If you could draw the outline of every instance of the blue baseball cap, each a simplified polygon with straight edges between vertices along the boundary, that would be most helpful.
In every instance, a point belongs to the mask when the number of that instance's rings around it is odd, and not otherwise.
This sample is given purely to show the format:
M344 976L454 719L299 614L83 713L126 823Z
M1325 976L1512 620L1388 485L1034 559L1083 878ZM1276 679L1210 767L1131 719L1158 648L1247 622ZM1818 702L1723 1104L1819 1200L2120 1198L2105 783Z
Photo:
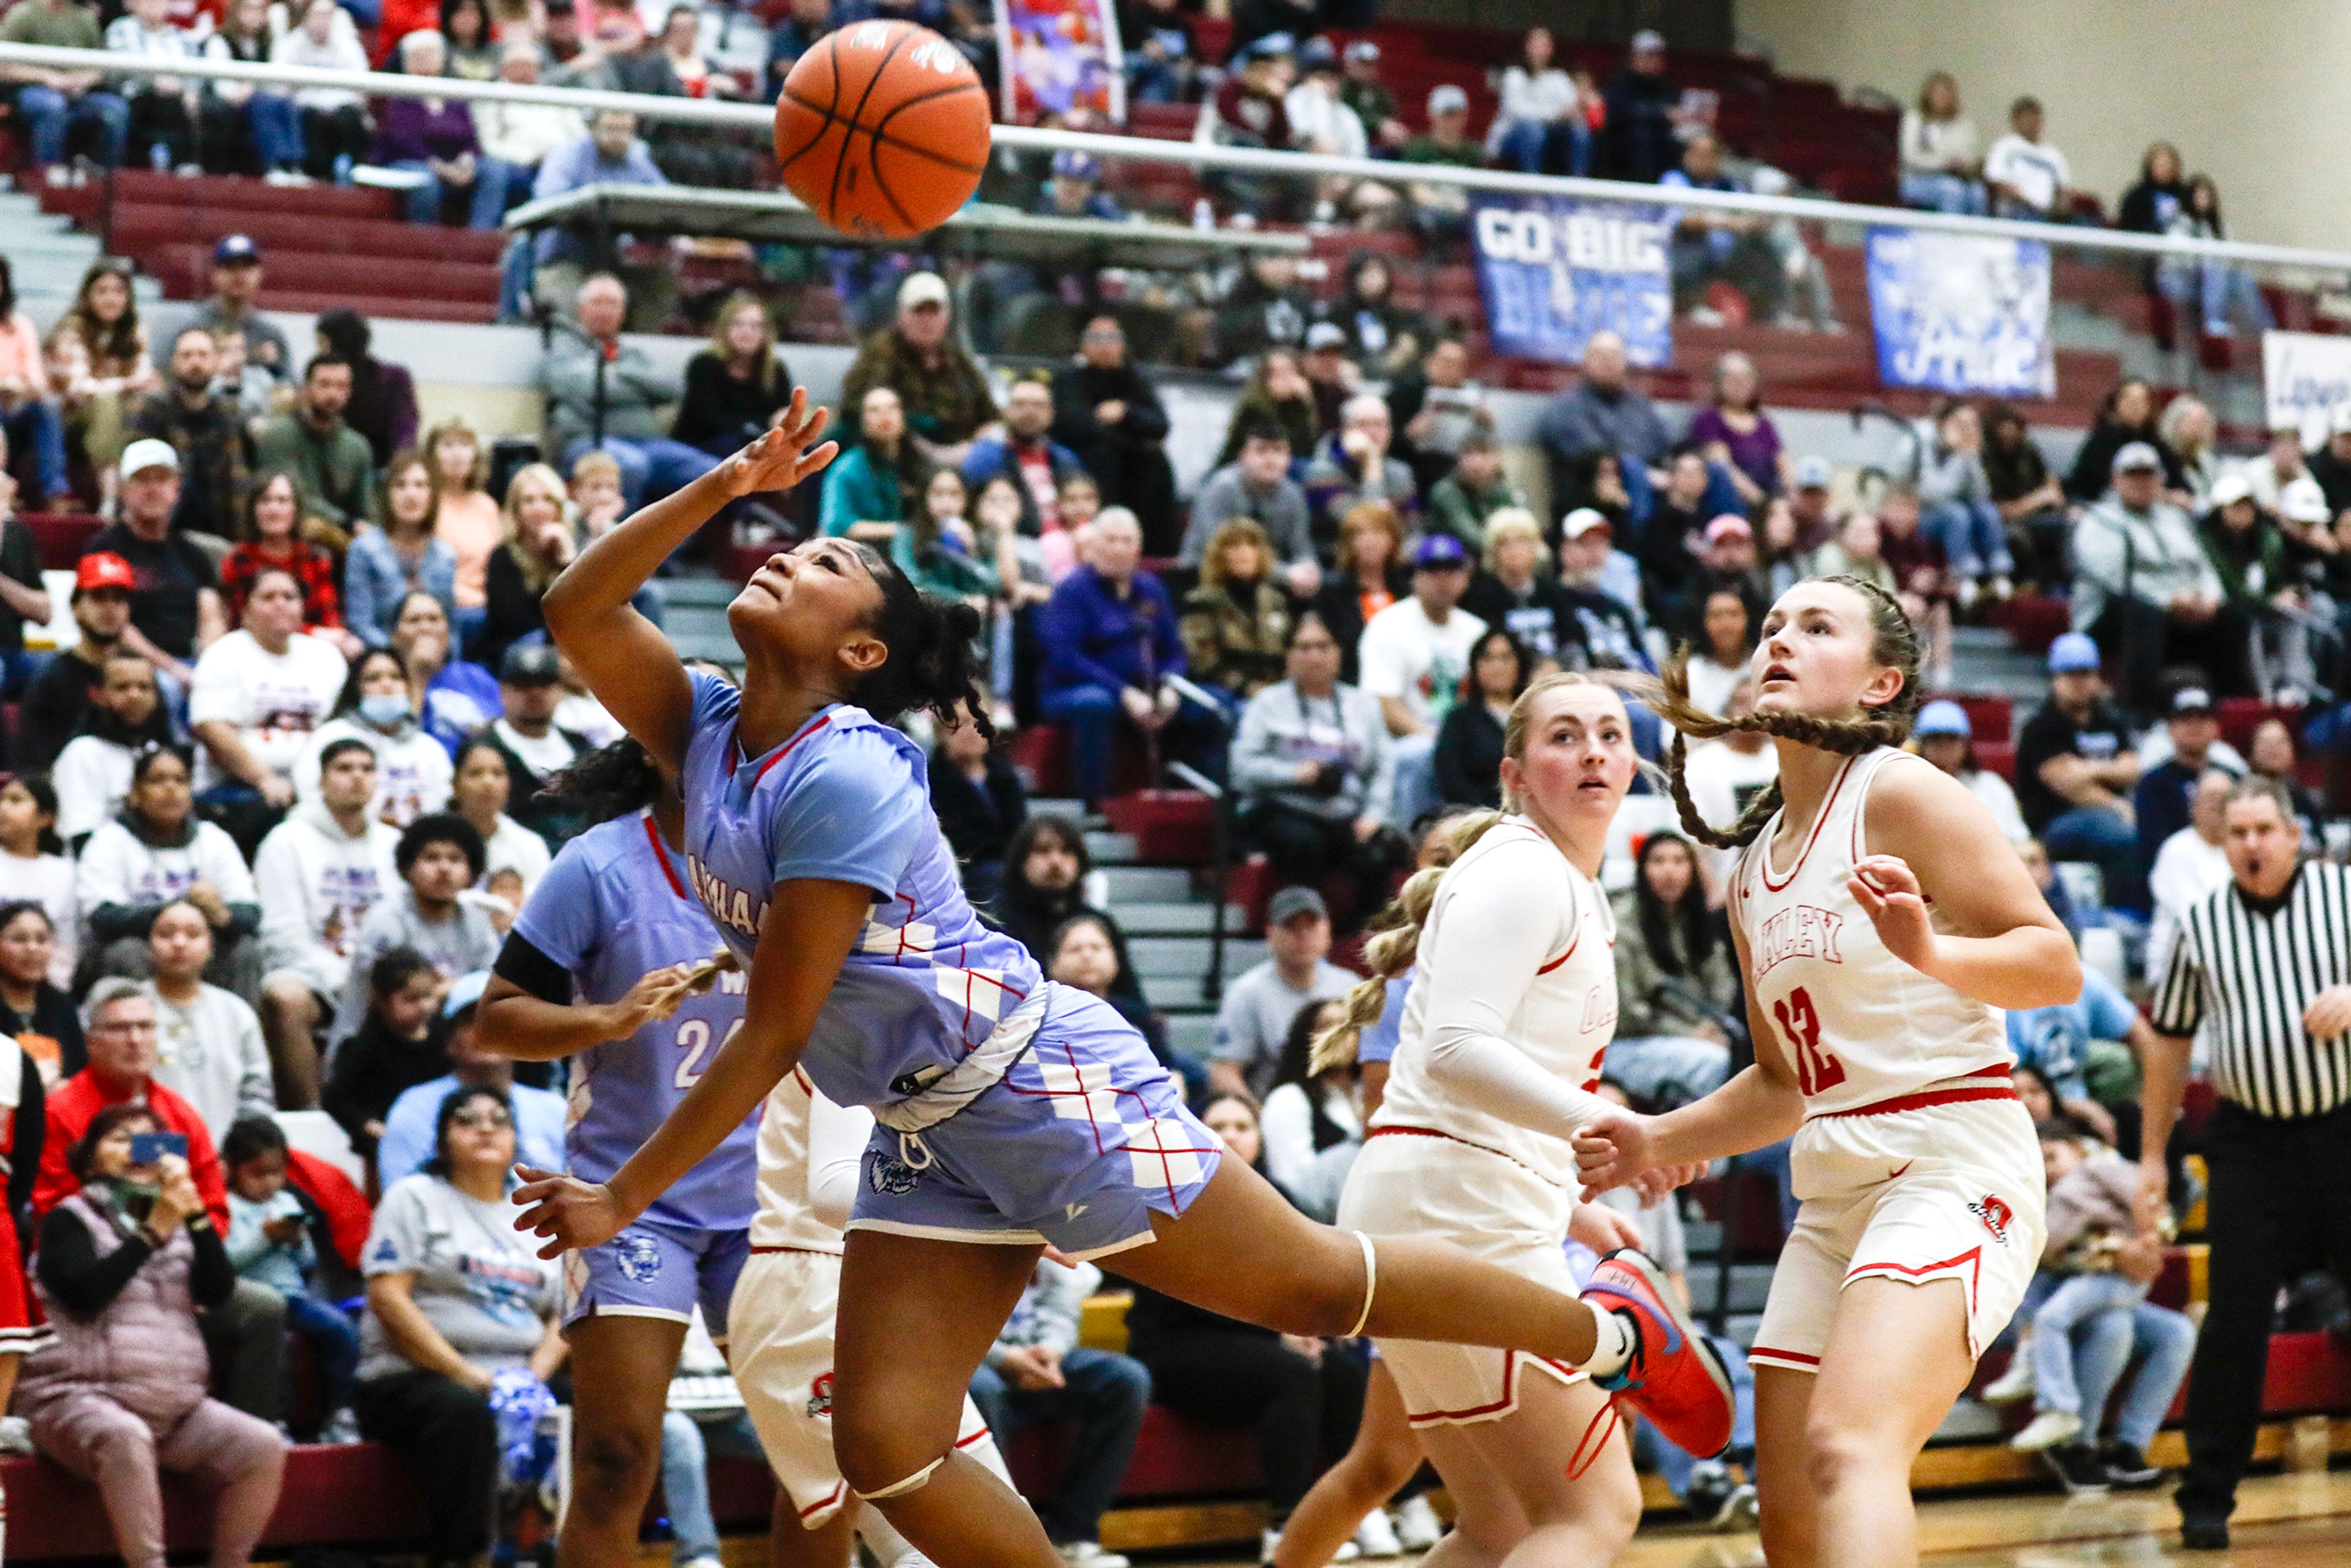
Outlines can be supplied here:
M1416 570L1447 570L1466 566L1467 551L1459 538L1448 533L1431 533L1421 539L1413 551L1413 564Z
M2098 647L2088 635L2079 632L2067 632L2057 637L2050 646L2047 657L2047 667L2050 674L2096 672L2102 667Z
M1952 736L1971 738L1971 724L1965 709L1957 703L1947 699L1939 699L1925 705L1913 726L1913 734L1920 737Z
M479 1003L490 976L488 970L475 970L460 977L452 984L442 1005L441 1012L443 1019L453 1020Z
M1101 178L1101 163L1092 155L1075 149L1063 149L1054 155L1050 167L1052 177L1097 181Z

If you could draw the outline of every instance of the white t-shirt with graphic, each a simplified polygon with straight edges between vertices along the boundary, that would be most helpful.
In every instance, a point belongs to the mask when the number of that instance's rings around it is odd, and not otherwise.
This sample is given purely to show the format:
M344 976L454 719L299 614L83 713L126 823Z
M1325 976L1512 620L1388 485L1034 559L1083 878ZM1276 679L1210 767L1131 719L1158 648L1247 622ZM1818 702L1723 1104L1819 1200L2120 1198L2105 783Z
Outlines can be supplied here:
M290 638L285 653L273 655L246 631L226 634L206 649L196 664L189 701L189 723L225 722L234 727L249 754L278 773L289 775L310 737L331 715L346 676L346 659L330 643L303 632ZM196 787L202 790L229 780L206 750L200 753Z
M1457 700L1475 642L1487 629L1484 620L1455 607L1441 624L1432 621L1417 598L1407 596L1377 613L1366 625L1358 646L1362 689L1375 697L1397 698L1415 719L1433 730Z

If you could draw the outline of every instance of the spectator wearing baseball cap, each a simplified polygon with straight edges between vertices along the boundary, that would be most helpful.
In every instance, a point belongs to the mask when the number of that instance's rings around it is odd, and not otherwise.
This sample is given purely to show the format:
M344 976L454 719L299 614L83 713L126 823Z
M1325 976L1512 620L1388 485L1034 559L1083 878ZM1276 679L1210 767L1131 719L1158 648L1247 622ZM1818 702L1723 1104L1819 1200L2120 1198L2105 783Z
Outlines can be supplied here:
M1116 8L1129 101L1139 103L1171 104L1189 101L1198 96L1193 89L1203 61L1193 22L1180 0L1144 0L1140 4ZM817 14L822 15L822 0L816 0Z
M1410 823L1437 803L1432 758L1437 729L1461 690L1474 646L1487 623L1458 606L1469 583L1470 565L1465 547L1449 534L1426 535L1412 550L1412 594L1377 613L1366 625L1358 649L1362 688L1379 701L1395 747L1396 771L1391 822Z
M1395 97L1383 79L1382 53L1376 41L1361 37L1346 46L1343 58L1344 76L1341 89L1342 101L1358 115L1374 144L1390 151L1400 147L1409 139L1409 131L1400 120Z
M1680 162L1681 150L1672 118L1680 99L1680 89L1666 73L1666 45L1661 34L1645 28L1632 38L1626 63L1612 77L1604 95L1605 117L1593 172L1599 176L1652 183Z
M2022 819L2013 789L2003 778L1979 764L1972 750L1972 723L1966 709L1949 699L1938 699L1924 705L1911 730L1917 752L1934 766L1961 782L1991 813L2010 842L2021 844L2032 836Z
M2221 740L2215 700L2206 687L2189 681L2174 686L2164 706L2164 734L2151 737L2141 760L2145 769L2133 790L2132 799L2140 852L2151 867L2164 842L2191 824L2191 805L2200 774L2214 768L2234 779L2245 773L2243 757Z
M2107 696L2097 644L2082 632L2058 636L2048 650L2049 696L2019 732L2015 773L2016 793L2023 819L2054 861L2088 861L2101 867L2107 905L2143 913L2147 907L2146 862L2139 852L2130 795L2139 778L2138 760L2129 721Z
M1426 102L1428 130L1406 141L1397 156L1405 163L1478 169L1485 167L1485 148L1468 133L1469 98L1462 87L1447 82L1431 89ZM1429 243L1444 246L1462 239L1468 199L1468 189L1458 184L1414 181L1405 190L1413 224Z
M2279 641L2267 612L2273 601L2284 595L2301 596L2287 560L2286 538L2276 519L2256 504L2250 478L2241 469L2231 469L2214 481L2207 509L2196 521L2196 533L2220 580L2224 602L2241 618L2254 639L2255 667L2270 677L2255 684L2267 686L2279 674Z
M1205 138L1217 144L1274 151L1290 150L1292 134L1286 110L1286 95L1292 73L1293 39L1288 32L1272 32L1250 37L1243 29L1251 25L1236 16L1236 47L1223 81L1209 99L1203 128ZM1203 173L1204 182L1224 206L1266 217L1294 217L1293 204L1299 193L1294 183L1260 173L1213 169ZM1265 0L1252 7L1263 26L1262 14L1269 7L1293 11L1286 0Z
M1346 997L1357 977L1328 961L1332 935L1329 909L1319 891L1292 885L1276 892L1267 907L1267 944L1270 956L1228 985L1218 1010L1209 1071L1211 1094L1244 1091L1259 1095L1270 1085L1293 1020L1303 1007Z
M1092 153L1065 148L1053 156L1038 210L1046 215L1066 218L1091 218L1114 222L1125 219L1125 210L1102 189L1102 165Z
M504 760L509 779L510 815L557 851L590 824L581 813L537 798L546 782L594 746L588 736L556 726L553 716L566 695L556 649L543 641L517 643L506 651L499 672L499 686L505 712L481 734Z
M185 326L204 329L216 336L232 331L241 334L246 343L247 363L260 367L282 384L294 374L296 361L286 335L261 314L257 302L264 279L263 253L252 237L239 232L221 237L212 250L208 292Z
M1798 458L1792 467L1787 500L1789 515L1796 528L1792 548L1798 555L1806 557L1835 538L1844 517L1834 497L1834 466L1827 458L1815 455Z
M2161 453L2151 443L2128 442L2111 459L2111 489L2083 514L2074 536L2074 574L2070 612L2074 631L2088 633L2122 673L2124 705L2142 713L2154 707L2160 672L2178 666L2194 667L2224 695L2248 690L2247 618L2224 601L2223 585L2187 513L2164 495L2165 470Z
M120 465L120 519L91 540L89 549L120 556L135 573L130 628L123 635L129 645L184 687L192 679L193 658L227 630L215 567L208 553L170 526L177 506L181 486L179 455L169 443L150 438L133 441L124 449Z
M934 271L910 273L899 287L894 320L866 337L843 380L839 407L861 409L866 393L878 386L895 390L903 402L906 429L916 449L935 465L961 466L976 433L999 414L986 375L952 332L952 302L946 282Z
M131 597L137 581L131 565L117 554L94 551L85 554L78 563L68 606L78 634L74 643L51 659L25 689L19 711L16 762L23 771L47 771L80 727L92 697L103 684L103 664L120 645L130 623Z

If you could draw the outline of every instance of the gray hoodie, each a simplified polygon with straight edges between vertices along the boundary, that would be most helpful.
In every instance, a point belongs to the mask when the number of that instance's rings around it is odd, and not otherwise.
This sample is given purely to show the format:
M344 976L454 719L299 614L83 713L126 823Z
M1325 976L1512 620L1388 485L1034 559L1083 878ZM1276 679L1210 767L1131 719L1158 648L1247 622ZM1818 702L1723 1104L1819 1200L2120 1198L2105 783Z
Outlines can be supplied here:
M1395 762L1378 701L1356 687L1339 684L1328 698L1306 698L1287 681L1260 690L1245 706L1230 759L1231 780L1244 796L1243 808L1270 800L1301 813L1340 821L1388 813ZM1319 793L1296 787L1299 764L1308 761L1330 762L1342 768L1342 782L1334 793Z
M392 862L399 832L370 814L359 834L347 834L320 800L305 799L261 842L254 863L261 906L260 936L265 970L295 973L323 998L340 997L348 978L350 953L365 916L397 882Z

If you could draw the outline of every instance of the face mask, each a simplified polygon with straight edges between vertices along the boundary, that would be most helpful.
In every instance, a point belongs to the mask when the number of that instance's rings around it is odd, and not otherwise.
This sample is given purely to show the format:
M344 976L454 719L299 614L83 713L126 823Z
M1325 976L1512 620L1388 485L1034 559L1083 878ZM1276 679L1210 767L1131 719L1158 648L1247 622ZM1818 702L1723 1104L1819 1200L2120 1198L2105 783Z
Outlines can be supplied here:
M409 698L405 693L369 694L362 696L359 705L359 710L364 721L380 727L389 727L407 718L411 712Z

